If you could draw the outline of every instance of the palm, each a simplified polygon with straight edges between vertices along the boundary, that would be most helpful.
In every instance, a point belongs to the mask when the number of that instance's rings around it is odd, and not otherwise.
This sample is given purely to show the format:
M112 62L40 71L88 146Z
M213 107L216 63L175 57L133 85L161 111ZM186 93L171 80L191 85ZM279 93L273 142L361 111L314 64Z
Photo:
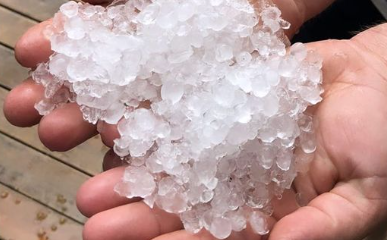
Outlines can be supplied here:
M318 158L328 158L336 168L339 180L346 180L370 177L378 173L382 166L387 166L385 159L387 155L387 150L382 147L387 141L387 130L384 126L387 116L384 105L387 100L387 75L383 76L377 70L387 67L377 55L364 51L359 42L352 41L339 41L320 43L319 51L325 54L329 53L329 58L325 57L324 100L316 110L315 115L318 124L317 137L319 147Z
M350 41L330 41L313 44L316 49L324 56L324 100L314 111L317 127L316 131L317 139L317 151L309 172L296 180L295 187L309 200L314 199L307 207L303 208L281 220L274 230L273 235L295 234L303 239L307 234L309 239L361 239L365 229L370 229L374 226L369 222L377 223L386 217L387 181L387 129L385 124L387 120L387 113L385 105L387 101L387 94L386 75L381 75L382 71L377 71L386 67L381 58L363 47L364 36L360 36ZM346 230L335 228L343 223L351 223L350 228L354 231L349 235L342 234ZM305 231L309 228L316 228L313 232ZM291 229L290 233L284 233L284 229ZM333 229L327 233L326 229Z

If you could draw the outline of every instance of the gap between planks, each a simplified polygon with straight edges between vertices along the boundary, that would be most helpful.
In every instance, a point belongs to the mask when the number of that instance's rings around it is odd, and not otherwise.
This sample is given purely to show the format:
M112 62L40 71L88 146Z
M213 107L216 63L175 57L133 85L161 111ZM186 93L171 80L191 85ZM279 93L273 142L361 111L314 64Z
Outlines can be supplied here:
M36 23L36 22L16 14L12 11L0 7L0 22L2 23L0 27L0 60L0 83L5 89L1 89L4 97L8 90L17 85L23 79L27 76L28 70L20 67L14 58L14 53L12 49L18 39L25 31ZM61 170L73 172L72 174L65 174L60 181L50 186L58 191L62 189L72 191L73 194L55 195L67 199L66 206L58 205L58 201L55 202L53 197L44 196L53 193L52 189L46 189L47 185L42 187L41 181L32 180L17 182L17 175L11 175L9 180L7 174L2 173L0 177L12 187L16 189L25 195L31 197L44 204L56 211L64 211L69 216L81 222L85 219L76 209L74 203L74 199L75 193L78 188L89 176L79 178L82 174L64 165L55 163L55 161L47 160L48 165L55 165L55 171L61 168ZM84 162L86 158L90 160L90 164L85 165L74 163L87 170L89 175L99 173L101 168L99 163L106 148L102 149L99 139L93 139L95 144L83 144L83 150L79 151L79 148L69 153L52 153L69 162L75 162L77 158ZM14 145L25 144L24 140L26 135L34 135L28 145L33 144L40 143L36 133L36 128L22 129L11 126L5 120L6 124L0 124L0 127L5 127L14 139L10 141L15 140L14 132L19 131L18 140ZM24 160L35 157L33 155L41 155L39 162L43 159L52 159L46 156L50 151L42 146L38 147L44 151L39 153L21 146L18 153L28 152L32 153L27 155ZM38 178L45 176L44 180L50 182L56 182L46 174L36 174L36 172L23 171L23 168L19 168L23 173L27 173L34 178ZM41 165L40 170L51 166L37 162L37 165ZM15 162L22 158L14 154L16 159L11 159ZM28 188L39 188L40 191L32 191ZM74 187L66 187L71 180ZM7 167L7 172L15 170ZM63 181L63 179L69 179L69 181ZM0 161L5 165L3 162L9 159ZM7 144L0 144L5 147ZM4 99L2 98L1 107ZM36 164L30 163L30 165L35 165ZM32 2L28 0L24 2ZM2 159L6 156L1 156ZM91 152L93 154L86 154ZM74 239L81 239L79 237Z
M8 89L12 89L13 88L19 84L28 77L28 75L29 69L23 67L19 65L15 58L13 50L2 45L0 45L0 83L5 87ZM1 40L1 35L0 38Z
M25 142L24 142L5 132L0 129L0 134L2 134L14 140L23 145L36 151L61 163L78 171L90 177L94 176L93 175L76 166L72 165L67 162L60 159L52 155L47 152L41 150Z
M4 182L0 181L0 191L1 189L1 186L3 186L16 193L26 199L28 199L31 201L33 201L50 211L60 215L68 219L69 219L75 223L82 225L84 225L84 223L67 215L62 211L62 212L57 210L57 209L51 207L38 199L34 199L34 198L22 192L10 185ZM2 191L1 190L0 192L0 200L5 197L1 195L4 195ZM0 225L0 234L1 232L1 223ZM60 196L60 199L62 199L62 196ZM1 210L0 209L0 213L2 213L3 214ZM6 195L4 196L9 196L7 195ZM18 202L15 203L18 204ZM1 214L0 217L1 219ZM1 137L1 133L0 135Z
M8 6L3 4L2 1L3 0L0 0L0 7L1 7L10 11L18 15L35 22L39 22L41 21L30 16L25 14L26 13L21 12L17 9L14 9Z
M4 240L11 239L19 240L42 239L69 240L78 240L82 239L82 225L42 205L34 200L27 197L0 183L0 212L2 213L0 216L0 239Z
M24 16L32 19L36 21L43 21L52 17L58 10L60 6L69 0L49 0L51 1L43 0L0 0L0 4Z
M10 10L0 6L0 42L12 48L14 47L17 41L26 31L37 23L36 21L33 21L17 14L17 13L10 11Z
M4 183L16 190L50 207L79 222L84 222L86 218L79 212L76 206L75 197L79 188L90 176L83 174L56 161L54 161L49 157L24 146L20 143L4 135L0 134L0 146L3 146L6 151L2 151L0 166L0 182Z

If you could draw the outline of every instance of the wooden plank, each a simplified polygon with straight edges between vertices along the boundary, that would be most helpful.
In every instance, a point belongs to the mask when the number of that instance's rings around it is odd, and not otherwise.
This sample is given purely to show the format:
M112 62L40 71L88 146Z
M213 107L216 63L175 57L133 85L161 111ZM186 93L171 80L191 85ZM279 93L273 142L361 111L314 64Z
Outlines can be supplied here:
M21 128L13 126L6 120L3 114L0 114L0 131L1 131L31 146L55 157L61 160L69 165L82 170L90 175L94 175L101 172L102 168L102 164L101 163L104 155L108 148L103 145L100 140L99 136L97 136L84 143L73 149L67 152L52 152L48 149L41 143L37 134L37 128L36 126L29 128ZM5 97L8 91L0 87L0 109L2 109Z
M371 0L377 8L382 15L387 19L387 2L384 0Z
M30 240L35 239L48 240L46 239L59 240L77 240L82 239L82 225L58 213L31 199L26 197L7 187L1 184L0 185L0 239Z
M0 166L0 182L7 185L32 198L66 215L67 216L80 222L84 222L85 218L76 208L75 198L77 191L82 183L86 181L89 177L82 173L32 149L4 135L0 134L1 157Z
M28 77L28 73L29 69L23 67L18 64L14 56L14 51L1 45L0 46L0 83L8 88L12 88L19 84L22 81Z
M23 17L14 12L11 11L5 8L0 6L0 42L8 46L13 47L14 47L17 41L23 34L25 32L31 27L37 23L37 22L31 20L25 17Z
M50 1L44 0L0 0L0 4L1 4L16 11L35 19L42 21L51 18L63 3L67 2L67 0L48 0Z

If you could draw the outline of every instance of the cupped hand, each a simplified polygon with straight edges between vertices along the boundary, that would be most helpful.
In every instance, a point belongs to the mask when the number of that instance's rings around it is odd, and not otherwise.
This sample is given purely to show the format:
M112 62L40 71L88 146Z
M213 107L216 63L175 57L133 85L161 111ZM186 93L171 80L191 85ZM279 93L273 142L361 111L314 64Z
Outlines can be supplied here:
M384 24L366 31L347 41L326 41L312 44L308 46L316 50L324 57L324 100L314 111L317 127L317 150L309 172L299 177L295 183L295 187L306 199L311 201L308 205L281 219L273 229L270 239L319 240L351 240L362 239L387 217L387 105L387 74L385 70L387 66L387 25Z
M323 73L324 77L324 101L312 110L315 116L316 126L317 149L308 173L299 176L293 185L307 206L299 207L295 201L295 192L291 190L286 192L283 199L274 203L275 212L269 221L272 228L270 235L259 238L248 229L240 233L233 233L229 240L269 239L274 240L352 240L363 239L379 224L387 218L387 73L387 23L364 32L350 40L336 41L332 40L309 44L308 48L316 50L324 59ZM204 231L197 235L192 235L184 231L177 217L148 207L138 199L125 199L114 193L113 188L123 175L123 167L109 170L85 183L78 193L78 206L84 214L92 217L85 226L84 239L89 240L111 239L116 240L126 239L189 240L213 240L214 238ZM104 160L114 162L114 155L110 152Z

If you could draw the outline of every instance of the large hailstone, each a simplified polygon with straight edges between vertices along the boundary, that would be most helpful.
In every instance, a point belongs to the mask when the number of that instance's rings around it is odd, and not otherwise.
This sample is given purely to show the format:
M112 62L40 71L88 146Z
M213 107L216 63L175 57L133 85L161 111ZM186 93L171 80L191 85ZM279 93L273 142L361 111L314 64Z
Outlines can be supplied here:
M77 102L87 121L94 123L100 120L112 124L117 124L121 137L115 140L114 152L129 162L121 183L117 184L115 191L127 197L142 197L151 208L155 204L165 211L178 214L187 230L196 233L205 228L220 240L228 237L232 231L241 231L249 224L256 233L265 235L268 231L266 220L272 213L271 198L280 197L284 189L290 188L293 180L315 149L313 134L312 117L305 113L306 108L321 101L321 60L315 53L306 50L304 44L294 44L287 52L288 42L282 30L289 28L289 23L281 19L279 9L264 0L256 0L253 8L247 0L123 0L115 2L106 8L83 3L69 2L63 5L47 31L50 35L53 53L48 62L40 64L32 74L35 81L45 86L45 99L36 105L37 110L44 115L66 102ZM298 158L295 152L301 153L302 157Z

